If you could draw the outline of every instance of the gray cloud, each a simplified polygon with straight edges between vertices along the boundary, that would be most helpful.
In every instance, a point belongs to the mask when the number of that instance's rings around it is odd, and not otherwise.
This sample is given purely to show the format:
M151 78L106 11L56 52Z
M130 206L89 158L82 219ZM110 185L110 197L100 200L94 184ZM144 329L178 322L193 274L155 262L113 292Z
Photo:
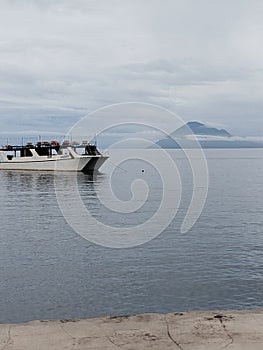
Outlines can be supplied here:
M263 88L263 48L262 44L263 26L261 18L263 3L259 0L231 2L225 0L218 2L207 0L168 1L110 0L105 1L85 0L59 0L55 2L50 0L1 0L0 5L0 131L34 129L57 130L63 132L76 120L90 111L108 104L129 101L136 101L152 103L171 109L186 120L199 120L228 128L233 134L256 135L262 126Z

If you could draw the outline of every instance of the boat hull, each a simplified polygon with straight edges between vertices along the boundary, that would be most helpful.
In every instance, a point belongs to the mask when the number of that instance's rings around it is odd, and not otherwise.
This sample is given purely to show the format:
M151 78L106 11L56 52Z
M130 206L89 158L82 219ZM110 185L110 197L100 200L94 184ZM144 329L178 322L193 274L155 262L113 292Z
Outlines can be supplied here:
M97 171L101 166L108 158L108 156L103 155L89 156L91 155L87 155L76 158L58 158L37 159L22 159L4 161L0 162L0 170L19 170L42 171L71 171L88 172Z

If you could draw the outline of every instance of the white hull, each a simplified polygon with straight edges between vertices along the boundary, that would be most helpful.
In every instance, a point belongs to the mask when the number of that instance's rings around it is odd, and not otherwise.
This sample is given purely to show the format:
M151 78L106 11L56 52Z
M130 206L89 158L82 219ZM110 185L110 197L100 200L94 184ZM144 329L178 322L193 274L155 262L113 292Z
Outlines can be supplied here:
M8 160L5 154L1 152L0 170L20 170L43 171L97 171L101 166L109 157L106 155L79 155L70 148L70 154L66 156L64 155L53 155L52 157L44 156L38 156L35 152L31 150L34 156L30 157L15 157L11 160Z

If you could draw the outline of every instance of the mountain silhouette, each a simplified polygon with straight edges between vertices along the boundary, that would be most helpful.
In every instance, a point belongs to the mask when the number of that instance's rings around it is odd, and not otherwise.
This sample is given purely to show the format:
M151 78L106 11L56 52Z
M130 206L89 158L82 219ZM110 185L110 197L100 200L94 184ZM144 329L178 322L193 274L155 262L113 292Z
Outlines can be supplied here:
M259 142L249 141L245 139L236 139L226 130L208 126L198 121L190 121L183 126L164 138L156 142L157 147L169 149L188 148L197 148L197 142L192 140L194 134L199 143L202 148L262 148L263 144Z

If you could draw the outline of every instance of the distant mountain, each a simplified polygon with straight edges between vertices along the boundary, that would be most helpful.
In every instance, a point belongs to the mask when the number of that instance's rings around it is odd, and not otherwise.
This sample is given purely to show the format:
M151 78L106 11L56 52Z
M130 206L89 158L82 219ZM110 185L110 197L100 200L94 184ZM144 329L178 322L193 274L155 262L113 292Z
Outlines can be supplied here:
M231 137L232 135L224 129L219 129L212 127L207 126L204 124L197 121L191 121L193 122L189 122L184 126L178 129L173 135L173 136L180 135L188 135L189 133L189 129L187 128L190 128L195 135L209 135L214 136Z
M210 127L200 122L196 121L191 121L174 132L170 135L160 140L155 144L159 147L168 149L179 148L196 148L196 143L193 139L193 133L200 144L202 148L263 148L263 143L245 140L247 139L237 138L230 134L227 130L223 129L218 129L214 127Z

